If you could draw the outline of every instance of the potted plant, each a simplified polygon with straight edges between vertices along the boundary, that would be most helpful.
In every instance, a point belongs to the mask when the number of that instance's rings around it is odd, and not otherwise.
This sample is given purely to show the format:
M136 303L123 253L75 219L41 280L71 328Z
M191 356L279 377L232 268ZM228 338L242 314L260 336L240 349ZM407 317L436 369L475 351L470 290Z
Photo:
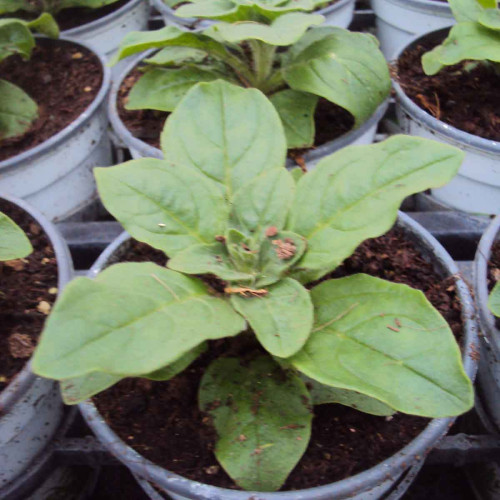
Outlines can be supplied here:
M450 4L458 22L453 28L429 33L416 39L397 55L397 81L394 85L397 97L397 111L404 132L424 137L433 137L443 142L456 145L466 152L466 158L457 176L448 184L442 188L432 191L432 197L446 206L474 213L500 214L500 103L497 90L500 83L500 31L498 21L500 12L496 6L487 9L475 0L460 1L451 0Z
M307 28L323 23L323 16L296 12L285 13L271 21L253 22L251 12L258 12L258 4L252 4L247 10L247 21L220 22L199 32L187 32L173 26L150 32L132 32L122 41L116 61L148 49L162 49L157 53L148 52L137 61L133 61L113 87L110 97L110 121L116 133L129 148L134 157L163 157L159 145L159 137L165 118L175 107L187 90L198 82L220 79L242 86L257 88L266 94L281 116L291 156L310 168L323 156L351 143L370 143L374 136L377 123L383 115L390 86L388 68L375 40L371 35L330 27Z
M231 22L241 20L241 12L246 9L246 5L233 1L221 2L213 1L209 2L196 0L183 3L177 0L152 0L152 5L162 14L166 25L176 24L189 29L194 29L208 26L213 23L215 19ZM300 1L280 0L275 0L271 2L263 2L259 1L253 2L258 5L260 14L270 18L286 12L309 12L313 11L325 17L325 24L345 28L349 26L353 18L355 1L351 0L335 0L331 3L324 0L304 0ZM246 19L246 14L242 17Z
M139 251L139 262L118 262L133 243L125 233L102 256L87 278L74 279L53 309L34 358L34 372L61 382L65 402L76 404L128 377L144 377L143 390L152 389L151 380L174 380L159 383L160 392L180 376L192 386L171 386L175 393L195 399L184 411L167 404L170 422L186 422L194 414L198 415L187 430L198 443L200 427L217 435L215 451L219 464L208 468L207 478L224 470L238 486L261 498L337 498L375 488L378 497L445 433L453 418L473 405L472 385L460 361L460 351L447 323L418 290L361 273L330 280L331 274L363 240L383 234L396 222L398 204L411 193L446 182L457 172L463 154L454 148L423 139L398 136L376 145L348 147L322 160L314 170L300 177L285 170L286 139L278 114L262 92L219 81L199 84L189 91L167 121L162 139L166 160L140 159L95 172L103 203L133 237L152 246ZM395 411L443 419L433 421L400 455L354 480L278 494L267 493L280 488L305 451L310 438L314 404L336 402L380 416L387 423ZM122 442L105 423L90 400L80 406L85 417L100 439L132 470L176 498L248 498L248 493L204 485L153 465ZM404 216L397 223L409 235L408 248L421 245L448 278L445 288L460 290L467 351L474 336L470 298L464 284L456 277L454 264L438 244ZM130 378L120 390L127 400L113 410L98 398L98 406L108 416L129 415L133 406L144 415L147 405L141 395L130 391ZM147 455L156 446L179 462L185 461L170 444L157 442L167 417L160 412L151 427L154 443L137 447ZM131 421L125 425L129 445L143 432ZM433 265L419 259L416 274L433 273ZM475 361L463 355L468 376L473 376ZM193 466L197 471L199 456L195 451ZM335 446L323 444L328 455ZM192 380L190 366L199 370ZM428 421L419 420L422 430Z
M96 51L107 59L113 56L122 37L130 31L146 29L149 15L149 5L147 0L53 0L47 1L11 0L0 5L0 15L17 15L22 14L26 17L36 17L43 13L48 13L54 16L62 31L62 35L85 44L90 44Z
M32 22L11 18L0 19L0 83L2 87L0 103L0 191L26 199L51 219L65 219L90 203L97 193L91 170L94 165L111 165L111 147L107 132L107 119L104 101L110 85L110 73L103 60L88 47L80 43L64 39L34 38L30 29L36 29L57 37L58 31L51 16L45 13Z
M19 488L34 477L26 474L27 469L48 445L59 425L63 414L63 407L57 386L50 381L36 377L31 371L29 359L34 349L45 319L57 295L72 277L72 264L67 245L52 224L37 211L22 201L5 195L0 195L0 322L1 326L0 337L0 409L0 494L1 498L7 498L16 484Z

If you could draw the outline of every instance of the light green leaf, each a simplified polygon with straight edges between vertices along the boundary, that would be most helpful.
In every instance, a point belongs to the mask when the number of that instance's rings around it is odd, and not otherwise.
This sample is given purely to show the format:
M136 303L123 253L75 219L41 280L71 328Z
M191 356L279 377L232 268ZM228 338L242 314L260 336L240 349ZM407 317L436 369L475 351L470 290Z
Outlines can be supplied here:
M29 129L38 116L38 107L36 102L23 90L19 87L5 80L0 79L0 140L22 135Z
M247 319L255 333L259 341L267 351L276 356L285 358L291 356L302 348L309 336L313 322L313 307L309 293L303 286L293 279L286 278L268 287L267 295L246 297L235 295L231 295L231 303L235 309Z
M190 90L167 120L161 137L162 149L167 161L199 171L219 184L229 198L241 187L262 173L284 165L286 153L286 141L278 114L267 98L258 90L241 88L222 81L202 83Z
M465 373L461 363L459 348L447 323L426 299L422 292L404 285L392 283L362 274L324 282L311 291L315 312L315 324L311 335L304 348L289 361L300 371L323 384L356 391L380 400L398 411L428 417L446 417L460 414L473 407L473 391L471 382Z
M148 64L163 66L176 66L186 62L191 62L198 63L204 60L208 56L204 51L187 47L181 47L169 46L162 49L152 56L144 61Z
M387 63L372 36L367 34L351 32L340 28L326 27L309 31L290 51L282 71L285 80L292 89L321 96L349 111L354 116L357 127L368 119L389 94L391 85Z
M25 21L17 19L0 19L0 61L11 55L16 54L21 55L24 59L28 59L35 44L34 38Z
M315 130L314 114L318 100L318 97L314 95L289 89L285 89L271 96L270 99L278 112L282 121L287 141L288 148L300 148L309 147L314 144Z
M243 489L259 491L275 491L282 485L305 451L310 438L312 415L310 408L310 396L302 380L291 372L282 371L280 367L268 357L261 356L243 367L236 358L226 358L218 359L209 366L201 382L199 394L200 408L211 415L218 435L215 451L218 461L235 482Z
M500 31L500 10L495 8L496 9L488 9L483 12L479 17L478 22L482 25L488 28L493 30Z
M290 172L293 178L295 183L296 183L302 178L305 173L300 167L294 167L288 172Z
M300 268L318 271L318 277L335 268L346 258L350 256L357 246L366 239L378 236L389 230L396 220L398 208L403 199L411 194L442 185L450 181L458 170L464 154L456 148L430 140L400 135L374 145L347 147L320 161L314 170L301 178L297 185L295 200L290 212L288 225L289 229L305 237L308 244L308 250L299 264Z
M178 253L168 261L168 267L176 271L188 274L213 274L224 280L231 281L240 281L245 282L253 279L255 275L238 271L231 260L226 249L223 244L217 243L203 245L193 245Z
M443 69L444 65L441 61L443 55L444 49L443 45L438 45L431 50L423 54L421 59L422 65L423 70L426 75L434 75Z
M241 271L251 274L254 278L257 271L258 263L258 254L259 248L257 244L240 231L231 227L227 229L225 236L226 240L226 248L235 267Z
M496 8L496 0L448 0L452 12L457 22L477 21L480 15L486 7Z
M497 282L494 287L490 295L488 303L488 306L490 310L495 316L500 317L500 282Z
M228 209L218 187L195 171L186 168L170 166L160 159L146 159L133 160L114 167L98 168L94 169L100 195L107 210L115 216L133 237L163 251L170 257L192 245L213 243L215 236L224 232L228 214Z
M159 369L175 361L205 340L234 336L245 328L245 321L225 301L209 294L203 282L150 263L125 263L114 265L106 269L93 280L86 278L77 278L67 285L47 321L36 352L33 358L33 371L41 376L60 380L89 374L96 371L125 376L139 376Z
M316 26L324 22L324 17L320 15L307 14L296 12L292 12L283 15L274 20L270 25L253 21L244 21L236 23L231 23L221 22L214 25L210 28L223 39L231 43L236 43L248 40L259 40L269 45L282 46L288 46L298 41L311 26Z
M173 111L186 92L199 82L206 82L216 80L222 76L217 73L193 67L185 67L178 69L166 69L156 68L147 72L135 83L130 92L128 98L125 108L130 110L143 109L150 109L164 111Z
M0 14L4 14L11 13L18 11L27 10L35 10L33 9L29 9L30 5L26 0L0 0Z
M27 26L32 30L34 30L51 38L55 39L59 37L60 32L57 23L50 13L44 12L36 19L27 23Z
M313 405L329 404L334 403L340 404L351 407L362 412L378 416L388 416L396 413L393 409L385 404L375 399L358 392L334 387L322 384L314 380L304 376L305 381L311 395Z
M29 240L23 231L15 222L2 212L0 212L0 261L4 261L17 259L25 257L31 253L33 249ZM2 95L2 91L0 89L0 95Z

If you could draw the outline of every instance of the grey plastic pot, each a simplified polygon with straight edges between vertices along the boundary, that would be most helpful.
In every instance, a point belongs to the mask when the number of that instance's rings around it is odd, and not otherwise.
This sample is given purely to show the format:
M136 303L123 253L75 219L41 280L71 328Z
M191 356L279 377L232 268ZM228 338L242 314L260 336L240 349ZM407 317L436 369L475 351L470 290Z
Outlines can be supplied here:
M371 0L371 4L376 16L376 32L380 45L381 50L387 58L391 57L398 48L408 43L415 35L419 35L454 24L454 19L448 3L431 0Z
M61 220L66 219L91 203L96 198L96 187L91 168L98 166L108 166L112 164L112 155L111 144L108 133L108 123L106 109L106 99L110 85L110 72L103 57L96 54L101 62L103 74L101 87L93 102L76 120L41 144L17 155L0 162L0 191L24 199L50 219ZM55 41L40 37L38 43L51 43L76 45L94 52L91 48L85 44L64 38Z
M342 28L347 28L353 20L355 0L339 0L333 4L318 10L313 13L324 15L325 18L324 25L341 27ZM215 23L207 19L187 18L180 17L175 14L175 10L169 6L162 0L151 0L152 5L162 16L166 25L178 25L187 29L198 29L205 28Z
M158 490L167 494L175 500L247 500L251 499L266 500L313 500L350 499L363 500L380 498L393 488L414 465L418 464L445 434L455 418L434 419L428 425L414 440L393 456L370 469L344 480L327 485L305 490L272 493L236 491L207 485L184 478L153 464L123 442L110 428L91 401L80 403L80 409L86 421L97 437L109 451L122 462L136 475L154 484ZM475 375L477 363L471 356L471 350L477 341L477 326L474 319L474 308L472 299L466 284L460 277L456 264L432 235L405 214L399 213L397 224L420 249L423 256L433 262L437 271L445 277L454 276L457 290L462 306L462 317L464 325L463 360L466 372L472 380ZM130 242L128 234L123 233L101 255L89 272L88 276L93 278L104 268L118 261Z
M29 361L4 390L0 394L0 498L4 498L1 493L3 488L22 476L31 463L40 455L50 442L61 421L63 414L63 406L57 384L50 380L37 377L32 373ZM48 237L54 249L58 268L58 289L60 292L73 276L73 267L68 247L56 228L39 212L23 201L0 193L0 197L15 204L28 213L39 223Z
M62 35L91 46L95 49L94 50L108 60L115 54L121 41L126 34L132 31L138 31L147 29L148 25L150 7L147 0L131 0L120 8L103 17L89 23L63 31ZM116 76L121 72L122 65L118 64L112 68L113 75Z
M155 48L141 54L132 60L124 70L119 78L113 82L109 97L108 112L110 123L116 135L129 150L133 159L146 158L154 158L163 159L163 154L161 150L148 144L135 136L130 132L121 119L118 112L117 103L118 94L121 84L127 76L140 62L148 57L155 52ZM354 145L371 144L374 139L378 124L386 112L388 105L388 100L382 102L368 120L359 127L341 136L336 139L314 149L303 156L308 169L312 169L320 159L348 145ZM288 168L294 166L292 161L289 160L287 164Z
M481 357L479 365L478 382L482 405L491 421L496 427L500 433L500 331L496 325L494 316L487 307L489 293L487 281L488 264L491 254L492 246L496 240L500 240L500 216L497 216L491 223L480 240L475 257L474 266L474 287L481 332Z
M465 152L465 158L458 173L453 180L443 187L431 190L431 196L448 207L476 214L500 214L500 142L486 139L464 132L435 118L418 106L407 96L402 88L397 82L392 82L396 93L396 111L400 125L404 133L415 136L425 137L458 147ZM399 58L405 49L414 47L424 40L440 40L449 29L447 28L416 37L408 44L397 51L395 59Z

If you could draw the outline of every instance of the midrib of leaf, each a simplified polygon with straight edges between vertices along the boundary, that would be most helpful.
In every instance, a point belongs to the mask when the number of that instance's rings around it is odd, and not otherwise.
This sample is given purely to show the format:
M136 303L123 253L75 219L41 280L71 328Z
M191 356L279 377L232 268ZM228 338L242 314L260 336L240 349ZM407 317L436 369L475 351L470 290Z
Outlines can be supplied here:
M224 183L226 187L227 191L227 196L229 199L232 198L231 170L229 164L228 149L227 144L226 127L225 104L224 91L219 87L220 97L221 116L222 128L223 134L222 132L224 167Z

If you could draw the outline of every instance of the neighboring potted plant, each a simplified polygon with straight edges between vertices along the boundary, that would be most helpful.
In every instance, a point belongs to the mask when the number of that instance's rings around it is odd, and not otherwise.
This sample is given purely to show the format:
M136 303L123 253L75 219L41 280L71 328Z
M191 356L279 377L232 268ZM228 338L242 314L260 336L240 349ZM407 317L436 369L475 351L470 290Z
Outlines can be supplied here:
M441 203L450 207L474 213L500 214L500 98L498 91L500 84L500 11L493 2L490 8L485 8L478 0L449 0L457 22L452 28L430 33L416 39L397 55L397 82L394 86L397 94L399 120L405 132L424 137L433 137L441 141L458 146L466 152L466 158L457 176L445 187L432 191L432 196Z
M255 87L266 94L281 116L291 154L301 161L304 151L313 148L303 161L311 168L319 158L348 144L372 142L377 124L384 112L390 87L390 79L387 65L373 36L332 27L307 28L323 23L323 16L294 12L285 13L271 21L254 22L251 14L260 11L257 3L246 8L246 21L220 22L199 32L187 32L173 26L150 32L131 33L123 40L116 61L148 49L162 49L155 54L149 52L138 61L134 61L115 84L110 96L110 119L116 133L130 149L134 157L163 157L159 145L159 137L167 113L171 112L185 93L198 82L220 79L246 87Z
M38 0L8 0L0 3L0 15L17 15L22 14L27 17L36 17L43 13L48 13L54 16L62 31L62 35L83 43L92 45L95 51L110 59L116 51L120 40L130 31L146 29L149 15L149 5L147 0L52 0L48 1Z
M220 464L210 468L217 475L221 466L240 488L259 491L258 498L275 498L270 492L280 488L305 451L310 438L314 404L337 402L387 419L396 411L437 418L388 466L375 467L364 482L358 478L346 489L346 481L286 494L286 498L342 498L344 494L375 489L382 494L445 433L453 418L472 407L474 361L464 353L465 373L451 328L419 290L361 273L332 280L330 275L365 239L379 236L393 227L401 200L415 192L447 182L457 171L463 155L455 148L423 139L398 136L376 145L349 147L323 159L312 172L296 177L284 168L287 146L278 113L261 92L220 81L199 84L189 91L167 121L162 140L166 160L140 159L95 172L103 203L133 237L154 247L154 255L141 253L143 262L110 264L119 261L131 241L127 233L112 244L89 274L96 279L78 278L71 283L52 311L33 361L35 373L60 381L65 402L78 403L128 377L143 377L146 392L154 380L168 380L204 358L199 393L200 414L197 409L168 407L169 421L186 420L194 412L193 430L208 425L217 436L215 454ZM176 498L247 498L249 494L200 484L156 467L121 442L102 419L91 401L80 405L85 417L104 444L133 470ZM450 258L420 227L403 216L398 223L408 237L436 260L431 265L419 260L417 275L440 268L448 278L446 288L460 290L467 352L473 339L471 299ZM106 414L127 415L138 400L126 387L121 387L129 403ZM125 425L129 445L136 438L134 422ZM198 386L171 389L187 396L197 394ZM150 427L155 436L164 426L166 415ZM137 448L146 453L159 442ZM168 255L167 268L147 260L164 261ZM179 449L172 455L182 462ZM146 410L138 395L142 415ZM403 257L405 271L410 263Z
M21 488L23 484L34 479L26 471L35 458L39 457L52 438L60 423L63 413L63 405L56 385L47 380L36 377L31 371L28 361L33 351L47 315L57 295L72 277L72 266L68 248L54 226L39 213L20 200L1 195L0 200L0 389L0 496L7 499L13 492L12 487Z
M187 2L182 2L178 0L152 0L152 5L162 14L166 25L176 24L191 29L206 27L213 23L215 19L232 22L247 19L247 14L242 12L248 9L248 5L235 1L229 0L225 2L200 0L191 0ZM263 16L271 19L286 12L313 12L325 16L325 24L345 28L349 26L353 18L355 0L335 0L330 2L323 0L276 0L263 2L258 0L253 3L259 6L259 15L255 20L259 20Z
M59 31L50 14L45 13L32 22L10 18L0 19L0 191L26 199L51 219L65 219L94 200L96 189L91 170L95 165L111 165L111 145L108 137L105 100L110 84L110 73L103 60L85 45L65 39L34 38L30 29L35 29L56 37Z

